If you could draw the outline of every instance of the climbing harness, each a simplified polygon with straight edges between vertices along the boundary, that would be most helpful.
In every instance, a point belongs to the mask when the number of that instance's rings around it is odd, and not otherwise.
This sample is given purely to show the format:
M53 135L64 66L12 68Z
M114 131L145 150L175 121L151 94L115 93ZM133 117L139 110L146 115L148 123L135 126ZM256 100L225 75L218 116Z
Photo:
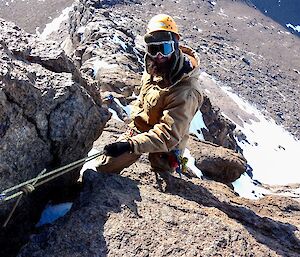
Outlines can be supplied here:
M181 155L181 151L177 149L176 150L172 150L170 155L168 156L168 160L171 167L173 169L179 174L179 175L181 179L182 174L187 172L187 166L188 158Z
M104 151L100 152L95 154L81 159L61 167L53 170L46 173L46 169L40 172L37 177L31 179L12 187L5 190L0 193L0 203L8 201L14 198L18 197L18 198L11 211L8 217L2 227L6 227L21 199L23 195L27 195L33 192L37 187L46 183L69 172L98 157L104 153Z

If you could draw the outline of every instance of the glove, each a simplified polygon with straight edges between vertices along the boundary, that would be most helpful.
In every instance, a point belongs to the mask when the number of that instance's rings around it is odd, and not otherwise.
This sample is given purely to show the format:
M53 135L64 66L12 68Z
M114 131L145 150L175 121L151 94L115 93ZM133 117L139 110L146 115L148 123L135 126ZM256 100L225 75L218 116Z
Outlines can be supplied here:
M104 148L105 154L109 156L116 157L117 157L121 155L126 152L130 152L132 149L131 145L128 141L126 142L117 142L110 144L106 145Z

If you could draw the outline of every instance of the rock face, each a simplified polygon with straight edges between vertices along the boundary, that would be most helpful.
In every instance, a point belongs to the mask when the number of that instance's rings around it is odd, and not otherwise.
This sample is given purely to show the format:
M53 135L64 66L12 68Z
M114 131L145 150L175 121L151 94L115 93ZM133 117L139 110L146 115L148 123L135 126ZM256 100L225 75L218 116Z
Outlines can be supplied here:
M1 191L19 183L37 176L40 171L45 168L49 169L72 162L85 156L92 146L93 141L101 134L102 130L110 115L107 109L101 106L101 99L95 84L92 84L89 78L83 79L70 59L65 55L63 50L54 42L41 42L36 37L26 33L11 23L0 20L0 150L0 185ZM58 187L66 187L78 179L78 171L55 182ZM0 216L1 226L11 207L11 203L1 205ZM25 213L32 207L26 205L18 207ZM39 191L40 196L47 192Z
M220 111L220 108L212 104L208 96L204 95L204 101L200 109L203 116L204 123L205 123L208 130L201 128L204 139L208 141L227 148L239 151L239 148L236 141L234 137L234 132L236 125L222 115Z
M85 185L80 197L74 204L71 212L52 226L44 229L39 233L33 236L31 242L24 246L18 257L79 256L97 257L104 256L275 256L286 256L295 257L300 255L299 213L300 207L299 202L283 197L268 196L255 202L238 197L225 185L211 181L204 181L198 178L186 178L180 179L171 175L168 185L161 177L156 177L154 172L150 171L149 163L143 156L137 163L126 169L119 175L108 175L87 171L84 176ZM124 129L122 124L113 124L111 122L98 141L94 145L100 148L103 144L113 141Z
M98 81L101 86L101 92L109 91L122 94L126 97L131 96L133 92L138 93L137 87L140 83L140 78L138 75L143 71L142 62L143 57L142 46L136 47L135 38L131 30L115 20L111 19L108 12L106 11L105 6L114 5L116 1L100 1L82 0L75 4L73 12L70 13L69 30L71 44L65 45L66 50L71 52L71 56L79 68L85 73ZM131 3L136 1L127 1Z

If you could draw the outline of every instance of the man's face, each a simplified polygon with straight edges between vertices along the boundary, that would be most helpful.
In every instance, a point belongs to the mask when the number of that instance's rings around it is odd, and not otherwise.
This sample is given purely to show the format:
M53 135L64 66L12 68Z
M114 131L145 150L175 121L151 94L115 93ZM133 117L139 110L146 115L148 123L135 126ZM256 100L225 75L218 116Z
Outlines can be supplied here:
M166 57L164 56L160 53L158 53L158 54L154 59L153 57L154 62L158 63L159 64L165 63L166 62L171 59L171 55L170 55Z
M174 41L170 40L171 41L155 42L154 42L147 44L147 48L146 48L149 59L147 64L148 66L148 70L151 75L158 76L162 76L167 74L170 70L172 66L172 55L174 54L175 50L174 45Z
M163 76L167 74L170 70L171 64L171 56L165 57L160 54L159 54L154 58L153 59L150 55L148 62L148 71L151 75L156 76Z

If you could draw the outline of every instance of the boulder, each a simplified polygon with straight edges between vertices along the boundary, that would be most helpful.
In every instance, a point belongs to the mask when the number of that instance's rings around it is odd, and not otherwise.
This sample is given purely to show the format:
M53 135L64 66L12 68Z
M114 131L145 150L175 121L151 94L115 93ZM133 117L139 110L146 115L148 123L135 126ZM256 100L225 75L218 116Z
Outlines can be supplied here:
M102 132L104 126L110 116L108 110L102 107L102 103L97 86L89 77L82 77L72 61L56 43L51 41L43 42L36 37L25 32L12 23L0 19L0 152L0 191L37 176L45 167L49 170L84 157L92 147L93 142ZM10 222L12 227L15 222L26 223L26 213L38 211L40 204L39 198L47 199L52 191L46 187L33 196L31 204L21 201L19 208L24 214L17 213ZM67 191L69 186L78 180L79 169L52 183L53 187ZM0 211L0 221L2 225L12 207L13 201L2 203ZM1 229L0 239L11 240Z
M195 158L195 166L199 168L203 173L207 177L216 181L228 184L234 181L240 177L242 173L246 172L246 166L247 162L245 158L240 154L230 149L205 141L201 141L194 137L190 137L188 143L187 147L190 151L191 155Z

